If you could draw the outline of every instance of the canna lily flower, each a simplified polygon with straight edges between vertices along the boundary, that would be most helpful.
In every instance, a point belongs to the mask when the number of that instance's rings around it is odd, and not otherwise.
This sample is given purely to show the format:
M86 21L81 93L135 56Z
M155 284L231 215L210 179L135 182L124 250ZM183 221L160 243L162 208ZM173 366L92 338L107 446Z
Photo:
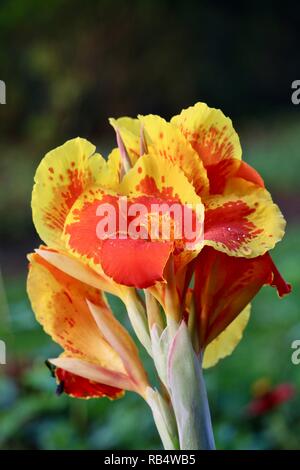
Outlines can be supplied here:
M209 108L204 103L199 103L171 119L170 124L158 116L140 116L138 121L122 118L112 122L118 128L133 162L137 157L135 165L138 165L137 133L142 130L149 154L154 154L160 161L167 162L170 167L179 167L193 186L205 207L204 232L204 244L231 256L251 258L261 255L273 247L283 237L285 222L277 206L273 203L270 195L264 187L262 179L255 170L240 160L241 150L238 137L232 126L231 120L225 117L221 111Z
M175 236L176 227L171 228L169 238L165 240L159 231L150 237L148 227L153 217L164 218L170 217L168 209L174 204L182 212L188 207L191 213L191 218L200 221L200 231L203 224L203 206L200 198L196 194L194 189L180 169L175 166L170 167L166 162L160 162L156 156L148 154L141 157L138 162L124 177L118 186L116 192L106 191L100 186L94 186L89 190L85 191L76 201L66 219L64 231L64 240L73 256L84 257L93 268L97 270L100 266L107 276L111 277L116 283L139 288L146 288L164 280L164 270L171 254L176 253L180 263L185 266L195 255L191 247L192 241L187 240L183 237L178 241ZM105 210L108 204L116 213L117 224L112 224L111 232L102 239L96 234L100 219L98 213ZM128 219L128 227L122 228L122 207L120 203L122 197L126 197L127 207L124 212L124 219ZM142 217L130 212L138 206L148 210ZM155 206L166 207L165 212L161 214L152 210ZM197 248L202 243L195 239L193 248ZM144 227L146 228L144 237L140 236Z
M144 148L162 162L168 162L169 166L179 167L200 197L205 209L203 246L210 246L218 251L234 257L251 259L261 256L274 247L275 243L281 239L284 233L285 221L277 206L273 203L270 195L264 187L263 179L251 166L241 160L241 148L238 136L233 127L231 121L219 110L209 108L205 103L197 103L196 105L185 110L178 116L173 117L170 124L158 116L141 116L137 119L123 118L110 121L120 134L127 149L132 165L138 165L141 153L140 142L144 141ZM184 301L184 285L188 283L188 278L191 274L191 268L184 272L182 264L174 264L177 275L177 291L180 295L179 303ZM164 296L163 286L160 285L151 290L161 302ZM200 250L195 250L189 259L198 254Z
M107 396L112 399L121 397L125 390L135 391L145 398L148 385L147 377L138 355L137 349L131 337L121 324L117 321L110 309L104 294L100 290L83 283L57 269L37 254L29 255L30 265L27 287L30 300L37 319L44 329L65 351L58 357L49 361L56 367L55 374L65 393L78 398L86 398Z
M134 391L142 396L150 406L159 432L166 448L196 449L214 447L209 411L201 367L210 367L231 353L241 338L250 315L250 302L264 284L276 287L279 297L289 293L291 288L280 275L268 253L284 235L285 221L258 173L242 160L239 139L228 117L202 103L198 103L167 122L158 116L140 116L136 119L122 118L109 121L115 129L118 147L113 149L106 161L87 140L79 138L71 140L46 155L37 169L32 197L33 221L44 244L29 259L28 293L37 319L64 351L60 357L49 360L54 366L57 380L66 393L78 397L119 397L126 390ZM124 302L135 333L152 358L167 397L166 401L158 391L151 388L133 340L111 311L105 297L105 293L116 295ZM145 303L139 296L137 289L144 289Z
M39 254L60 269L66 270L66 266L73 265L67 272L81 281L92 272L98 275L96 281L101 288L122 298L126 305L134 303L131 287L147 288L170 315L179 321L184 307L185 295L195 267L203 258L201 251L208 252L202 247L211 246L222 259L236 258L236 263L249 264L250 270L253 258L257 258L263 269L267 264L259 260L283 236L285 222L278 208L273 202L258 173L241 159L241 149L238 137L232 126L231 120L225 117L221 111L213 109L202 103L198 103L172 119L170 124L157 116L141 116L137 119L123 118L110 121L116 131L119 147L112 151L107 162L95 151L95 147L83 139L75 139L47 154L37 170L32 200L33 218L38 232L49 248ZM122 226L122 218L128 217L133 206L139 204L150 208L152 203L169 206L175 203L183 208L189 205L193 217L198 220L200 235L192 246L184 238L177 240L174 236L175 228L169 239L134 237L125 226L126 238ZM111 228L111 236L100 239L97 233L99 222L99 210L109 205L115 209L119 223ZM142 221L137 217L131 216L135 229L143 229L150 221ZM227 315L227 320L223 322L224 329L236 316ZM123 210L120 200L127 197L127 208ZM124 159L127 175L122 171ZM285 293L289 292L289 286L285 284ZM267 267L264 276L270 276ZM53 249L59 250L55 255Z

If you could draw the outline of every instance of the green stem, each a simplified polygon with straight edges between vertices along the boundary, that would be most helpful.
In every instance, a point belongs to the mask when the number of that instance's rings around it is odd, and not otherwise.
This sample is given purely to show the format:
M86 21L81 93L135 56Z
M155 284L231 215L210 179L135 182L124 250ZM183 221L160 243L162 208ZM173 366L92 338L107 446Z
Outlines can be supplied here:
M147 402L151 409L156 427L160 436L162 442L165 450L179 450L179 445L178 436L176 422L172 408L160 394L157 390L153 390L150 386L147 391Z
M168 359L168 383L173 407L177 423L180 445L180 450L211 450L215 448L212 426L205 383L204 381L201 361L199 361L194 351L188 330L184 322L182 322L176 334L170 347Z
M141 343L145 348L150 356L152 355L151 343L149 330L147 316L144 307L135 290L131 290L127 297L123 298L131 324L137 337Z

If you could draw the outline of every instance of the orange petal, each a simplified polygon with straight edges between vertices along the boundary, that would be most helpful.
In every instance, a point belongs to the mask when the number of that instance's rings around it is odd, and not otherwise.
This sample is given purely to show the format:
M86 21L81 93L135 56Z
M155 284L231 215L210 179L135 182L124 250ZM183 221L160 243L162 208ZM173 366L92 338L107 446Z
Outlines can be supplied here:
M173 246L171 242L155 241L129 238L124 239L120 236L121 230L119 223L119 216L120 212L119 199L118 195L105 195L93 188L92 193L79 198L67 219L65 229L67 245L75 256L84 257L89 261L91 267L96 270L100 268L108 276L118 283L128 286L143 288L153 284L157 281L163 280L163 270ZM100 237L97 229L100 219L97 215L99 206L109 204L117 218L115 226L105 239Z
M112 277L117 282L129 286L134 286L138 288L146 288L158 282L163 281L163 272L173 247L173 243L169 242L140 240L142 239L135 240L129 239L123 240L119 239L113 240L104 240L101 255L101 260L102 266L107 275Z
M277 287L281 295L289 292L290 286L284 283L281 277L279 282L278 273L268 253L257 258L247 259L233 257L217 251L209 247L205 247L198 256L195 272L195 285L194 292L201 344L205 346L221 333L250 302L264 284L268 284Z
M214 366L219 360L224 358L232 353L242 338L246 327L248 323L250 315L251 306L249 303L245 308L223 331L213 340L205 347L202 366L206 368Z
M122 194L139 195L144 194L158 199L156 203L161 204L166 203L170 208L174 207L179 208L182 215L182 224L180 224L180 231L183 235L175 241L175 261L176 269L180 269L193 259L197 254L202 245L203 237L203 205L200 196L197 195L194 187L177 165L170 165L169 161L165 159L160 160L155 154L149 154L140 157L137 163L127 174L124 178L120 186L120 190ZM193 222L197 222L198 228L194 237L186 222L188 212L192 217Z

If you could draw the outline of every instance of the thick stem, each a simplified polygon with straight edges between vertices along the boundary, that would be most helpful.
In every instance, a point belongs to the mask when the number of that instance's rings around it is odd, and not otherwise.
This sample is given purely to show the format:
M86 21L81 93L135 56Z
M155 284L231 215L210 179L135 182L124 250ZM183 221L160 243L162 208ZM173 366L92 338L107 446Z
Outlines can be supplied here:
M177 423L180 445L180 449L185 450L210 450L215 448L212 426L206 389L202 371L202 365L195 353L193 348L188 330L184 322L182 322L178 330L170 347L168 359L168 383L173 407Z

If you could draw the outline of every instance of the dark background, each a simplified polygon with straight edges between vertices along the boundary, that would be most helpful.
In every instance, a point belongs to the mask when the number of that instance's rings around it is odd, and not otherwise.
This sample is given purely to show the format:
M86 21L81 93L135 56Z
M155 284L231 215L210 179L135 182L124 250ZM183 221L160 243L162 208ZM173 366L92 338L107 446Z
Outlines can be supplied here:
M77 135L90 139L105 156L114 142L114 134L107 121L107 117L153 113L169 118L199 100L221 109L232 118L241 138L243 158L259 170L288 221L286 238L273 252L282 274L294 285L294 293L281 302L270 288L265 288L254 302L252 318L244 339L234 354L206 374L218 448L300 448L299 366L291 364L291 342L300 338L299 285L300 273L299 237L300 105L291 104L292 82L300 78L300 3L249 1L239 4L230 2L145 0L127 2L115 0L74 1L2 0L0 4L0 79L6 81L7 105L0 105L0 257L3 282L0 281L0 338L7 342L7 365L0 365L0 448L126 448L157 448L159 442L146 405L133 395L112 404L107 399L85 402L54 395L55 386L42 362L57 350L35 321L25 294L26 254L39 244L31 221L30 198L35 169L42 156L52 148ZM297 391L294 399L259 419L250 418L245 410L259 388L273 387L283 382L292 383Z

